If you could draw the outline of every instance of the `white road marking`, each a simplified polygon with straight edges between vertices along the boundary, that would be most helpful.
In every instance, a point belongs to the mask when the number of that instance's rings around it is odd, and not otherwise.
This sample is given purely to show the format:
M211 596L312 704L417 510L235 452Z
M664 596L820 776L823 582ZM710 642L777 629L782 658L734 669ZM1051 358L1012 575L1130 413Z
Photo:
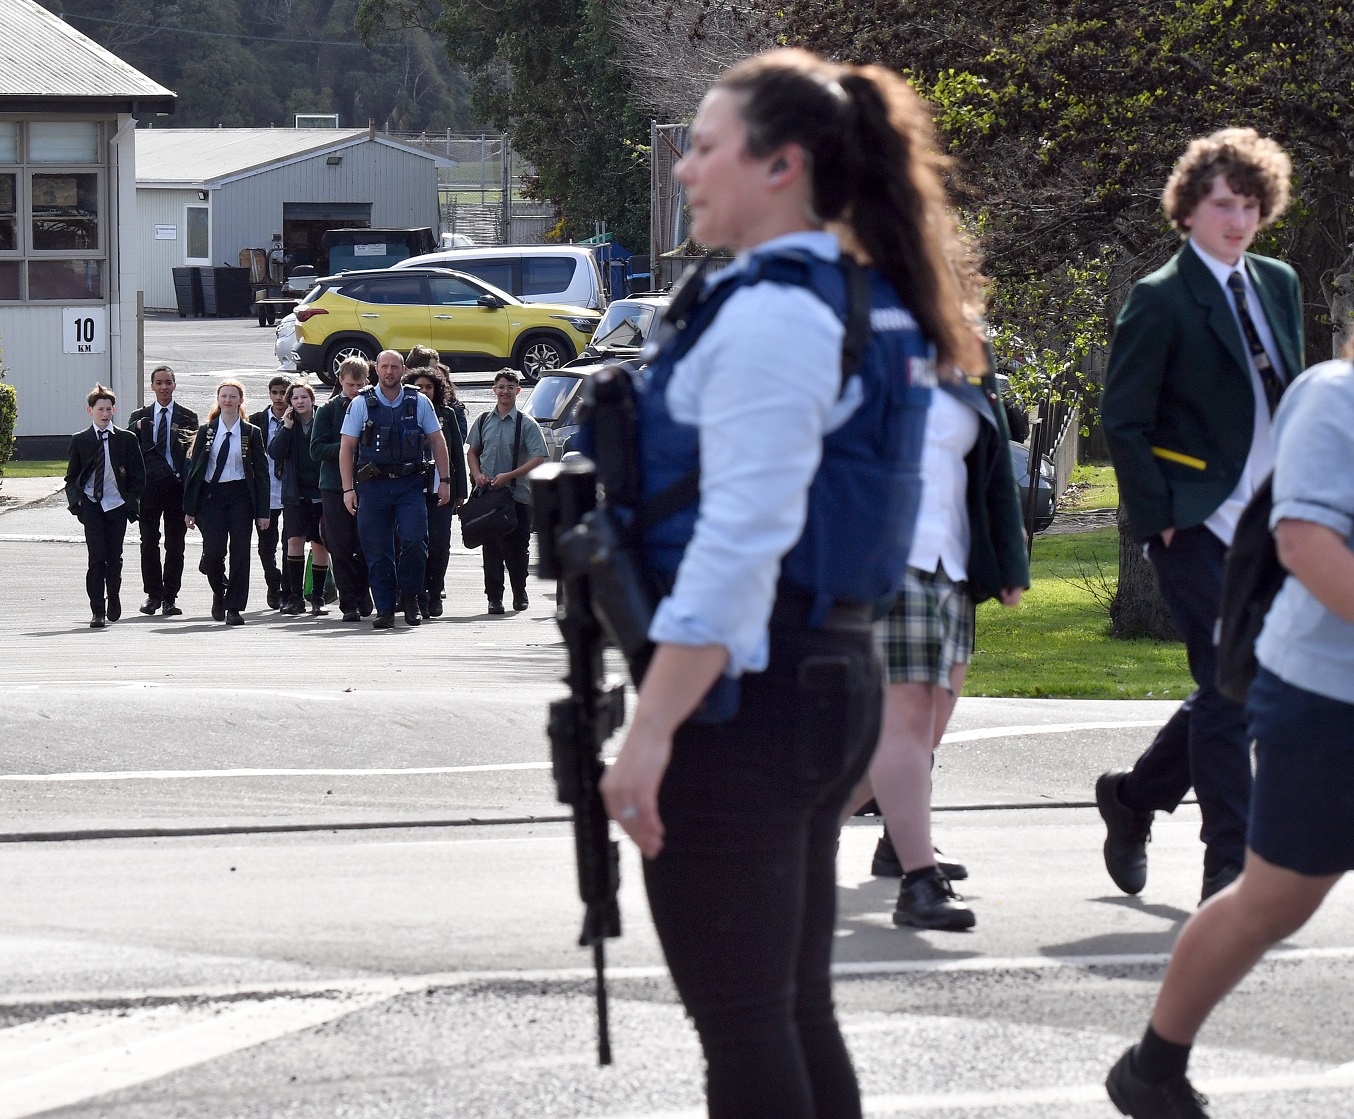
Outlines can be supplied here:
M250 768L211 770L94 771L45 774L0 774L0 782L66 783L141 780L174 780L294 777L370 777L502 772L549 769L551 762L542 761L443 767L352 769ZM1161 720L1104 721L982 728L951 733L944 736L942 743L958 743L1010 737L1110 729L1156 727L1161 725Z
M536 762L502 763L464 766L358 769L276 769L168 770L54 773L50 774L0 774L0 782L23 783L61 783L204 779L299 777L369 777L427 775L542 770L551 768L550 761Z
M593 968L580 966L567 968L474 970L424 973L409 976L287 980L263 983L157 987L126 990L53 991L0 994L0 1007L108 1002L124 1003L170 999L233 999L308 994L396 994L405 989L413 990L499 982L568 983L593 980ZM832 968L834 977L841 978L916 973L998 972L1125 967L1164 967L1170 960L1170 953L1128 953L1120 954L903 960L835 963ZM1298 963L1322 960L1354 960L1354 946L1273 949L1262 958L1265 963ZM608 979L655 979L669 974L663 965L608 966Z
M923 1112L966 1111L1081 1104L1109 1103L1103 1083L965 1092L903 1095L899 1094L863 1097L863 1112L868 1115L886 1116ZM1354 1085L1354 1074L1332 1071L1250 1078L1227 1078L1200 1082L1195 1086L1209 1097L1307 1091L1349 1091ZM704 1119L707 1111L703 1108L674 1111L614 1114L594 1119Z
M17 1119L103 1095L168 1075L172 1072L322 1024L387 999L408 985L402 984L395 990L321 998L277 998L221 1004L102 1009L56 1015L40 1021L0 1030L0 1119Z

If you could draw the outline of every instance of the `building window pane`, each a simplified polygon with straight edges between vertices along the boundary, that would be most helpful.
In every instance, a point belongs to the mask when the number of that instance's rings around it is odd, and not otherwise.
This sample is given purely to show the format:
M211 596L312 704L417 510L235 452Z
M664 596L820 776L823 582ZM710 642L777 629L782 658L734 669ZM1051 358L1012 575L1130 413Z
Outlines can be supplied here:
M21 265L17 260L8 262L0 262L0 300L18 300L20 296L20 277Z
M0 122L0 163L18 163L18 125L14 122Z
M84 300L104 297L103 261L91 259L69 259L65 260L29 260L29 300Z
M186 258L191 259L209 259L209 212L207 207L194 207L186 207Z
M31 122L29 126L28 154L29 162L38 163L98 163L98 125L94 122Z
M17 176L13 174L0 174L0 251L12 251L18 248L17 235L17 213L16 204Z
M99 247L98 175L90 174L36 174L32 175L33 250L95 249Z

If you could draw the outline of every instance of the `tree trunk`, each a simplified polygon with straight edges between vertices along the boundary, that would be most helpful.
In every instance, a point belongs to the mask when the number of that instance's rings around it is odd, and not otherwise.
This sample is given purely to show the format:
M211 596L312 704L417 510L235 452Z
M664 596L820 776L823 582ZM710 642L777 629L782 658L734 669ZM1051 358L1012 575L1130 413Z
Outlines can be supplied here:
M1110 610L1113 636L1121 638L1149 637L1174 641L1180 640L1160 592L1152 565L1143 555L1141 545L1129 534L1125 511L1121 505L1117 517L1119 536L1119 568L1117 588Z

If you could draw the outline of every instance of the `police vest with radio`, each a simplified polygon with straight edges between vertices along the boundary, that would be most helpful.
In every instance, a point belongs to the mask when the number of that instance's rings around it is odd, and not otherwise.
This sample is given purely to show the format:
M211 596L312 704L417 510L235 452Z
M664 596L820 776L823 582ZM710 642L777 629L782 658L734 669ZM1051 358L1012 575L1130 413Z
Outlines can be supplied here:
M367 417L358 439L356 481L363 482L378 478L400 478L427 472L426 456L427 440L418 418L418 402L422 396L416 388L402 386L402 398L391 407L377 399L378 388L370 386L360 394L366 405Z

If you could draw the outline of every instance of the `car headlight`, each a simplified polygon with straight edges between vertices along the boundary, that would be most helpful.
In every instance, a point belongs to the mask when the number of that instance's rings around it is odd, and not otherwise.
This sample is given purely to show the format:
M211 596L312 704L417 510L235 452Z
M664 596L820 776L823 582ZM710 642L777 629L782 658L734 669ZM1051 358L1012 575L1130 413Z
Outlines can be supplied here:
M589 337L593 334L600 318L585 316L552 315L551 318L567 322L574 330L583 335Z

